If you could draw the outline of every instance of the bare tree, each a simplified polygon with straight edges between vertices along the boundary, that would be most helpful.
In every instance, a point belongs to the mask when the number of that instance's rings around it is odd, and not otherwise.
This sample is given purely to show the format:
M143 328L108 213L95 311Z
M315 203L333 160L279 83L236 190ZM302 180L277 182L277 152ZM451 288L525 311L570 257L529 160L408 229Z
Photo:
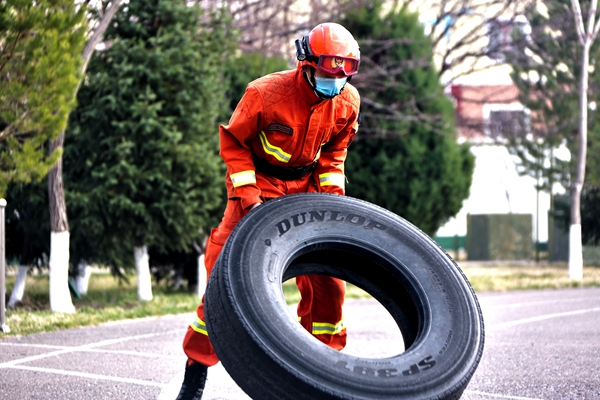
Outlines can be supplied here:
M510 42L512 29L521 28L526 24L521 15L536 0L434 0L430 1L410 0L404 2L388 0L384 2L387 10L396 10L400 7L406 7L419 13L425 30L429 32L429 39L435 54L434 60L440 78L446 86L462 76L504 64L504 53L520 46ZM240 51L245 52L258 52L266 56L281 56L289 60L291 66L295 65L294 40L308 33L311 28L321 22L340 20L348 10L363 6L369 6L371 2L366 0L312 0L308 2L297 0L211 0L200 2L207 8L225 7L232 17L232 29L236 29L240 36ZM379 86L397 84L391 80L370 79L371 75L381 76L398 74L404 70L431 66L431 59L415 60L399 65L379 65L370 58L370 54L362 53L361 58L361 71L356 80ZM376 98L363 97L362 101L379 110L378 115L393 119L416 119L429 126L433 121L416 114L414 109L399 109L393 105L380 104ZM361 38L359 45L382 51L392 46L400 45L403 39L393 38L377 41Z
M439 75L446 83L462 76L503 63L502 52L513 46L506 42L511 40L511 29L523 24L522 12L536 0L437 0L424 2L419 0L410 0L406 2L386 1L387 10L405 6L423 16L424 29L430 31L430 38L436 54ZM348 10L370 4L365 0L337 0L333 1L315 0L308 2L296 0L237 0L231 1L211 0L203 3L207 7L225 7L232 17L233 25L240 33L240 47L243 52L256 51L266 55L282 55L294 63L293 50L293 41L319 23L339 20ZM498 36L502 40L493 40Z
M267 56L282 56L290 60L291 65L295 64L294 41L307 33L319 23L339 20L346 10L367 3L367 0L310 0L309 2L297 0L236 0L230 1L216 0L200 1L203 7L214 9L218 7L224 7L232 18L232 27L238 31L240 48L241 52L258 52Z
M520 47L513 43L514 38L512 34L514 29L526 29L527 22L523 17L524 10L536 2L533 0L441 0L430 2L423 2L412 0L408 3L413 5L424 18L423 22L428 28L437 60L439 75L446 84L460 77L503 64L505 60L504 53Z
M590 49L600 30L600 21L596 22L597 0L591 0L589 5L587 27L584 26L581 8L579 0L571 0L574 17L580 44L582 49L581 74L579 92L579 138L575 177L571 187L571 214L569 244L569 277L573 279L582 279L583 269L581 222L581 195L584 185L587 150L588 99L589 59Z

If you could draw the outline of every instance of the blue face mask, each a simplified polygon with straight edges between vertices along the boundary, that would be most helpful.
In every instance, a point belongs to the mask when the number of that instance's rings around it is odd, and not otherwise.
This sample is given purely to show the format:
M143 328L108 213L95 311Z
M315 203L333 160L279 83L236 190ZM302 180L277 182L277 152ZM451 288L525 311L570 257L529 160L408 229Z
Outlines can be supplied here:
M347 77L341 78L334 78L318 77L314 77L316 84L315 90L319 93L318 94L325 98L332 98L335 96L340 94L343 88L347 81Z

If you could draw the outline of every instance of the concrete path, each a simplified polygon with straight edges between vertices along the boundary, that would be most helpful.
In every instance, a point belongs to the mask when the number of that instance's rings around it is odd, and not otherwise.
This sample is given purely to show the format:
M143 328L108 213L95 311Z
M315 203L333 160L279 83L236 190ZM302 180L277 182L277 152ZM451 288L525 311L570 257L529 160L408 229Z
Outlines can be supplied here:
M181 342L187 325L193 317L189 314L110 323L99 326L19 337L0 338L0 399L23 400L29 399L62 400L103 399L150 399L171 400L175 398L182 380L185 358L181 349ZM533 400L600 399L600 288L553 290L479 294L486 325L486 346L481 364L462 398L469 400L510 399ZM362 356L383 357L399 353L402 349L394 322L378 302L367 300L348 300L345 310L349 334L347 352ZM209 370L205 399L248 399L219 364Z

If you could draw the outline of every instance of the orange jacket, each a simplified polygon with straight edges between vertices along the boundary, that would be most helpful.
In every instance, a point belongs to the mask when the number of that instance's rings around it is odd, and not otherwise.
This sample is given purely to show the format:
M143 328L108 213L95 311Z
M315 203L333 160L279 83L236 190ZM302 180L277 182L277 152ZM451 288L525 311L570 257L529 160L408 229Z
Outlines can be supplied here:
M322 100L316 96L299 69L270 74L248 84L246 91L232 115L228 125L220 127L220 154L227 167L226 181L229 199L240 198L244 209L269 197L268 187L262 187L257 181L253 157L259 157L276 166L291 167L307 166L316 161L316 168L312 171L316 191L344 194L344 163L349 145L357 132L360 98L356 89L347 82L342 93L331 100Z

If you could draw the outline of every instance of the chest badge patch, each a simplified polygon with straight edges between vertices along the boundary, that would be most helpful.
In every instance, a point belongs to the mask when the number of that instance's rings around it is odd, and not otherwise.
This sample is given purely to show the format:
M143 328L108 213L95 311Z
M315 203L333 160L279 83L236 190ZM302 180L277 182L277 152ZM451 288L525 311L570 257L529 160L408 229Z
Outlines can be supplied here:
M282 124L278 123L273 123L269 125L268 126L266 130L268 132L280 132L285 134L289 136L293 136L293 130L292 128Z

